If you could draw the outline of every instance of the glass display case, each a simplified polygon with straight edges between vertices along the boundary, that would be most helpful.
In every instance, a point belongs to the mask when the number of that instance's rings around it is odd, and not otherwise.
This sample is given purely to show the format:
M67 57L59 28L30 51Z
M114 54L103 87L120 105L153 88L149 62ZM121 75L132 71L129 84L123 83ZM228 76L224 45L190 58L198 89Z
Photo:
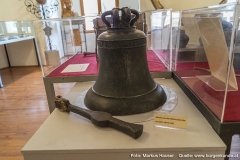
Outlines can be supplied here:
M0 21L0 41L5 41L14 39L25 38L30 36L34 36L34 30L33 32L32 22L30 21Z
M83 46L86 50L86 38L83 27L85 19L81 17L80 18L70 19L62 19L42 20L34 21L33 24L37 40L37 44L39 52L39 57L41 61L41 65L44 76L51 76L51 74L57 76L61 76L60 73L55 73L56 69L69 60L73 57L76 57L78 53L83 53Z
M34 31L32 23L32 21L0 21L0 46L1 44L6 55L6 58L8 65L7 67L16 66L26 66L31 65L31 66L35 65L39 65L37 54L35 39ZM17 46L21 46L22 47L17 49ZM23 61L27 59L27 62Z
M240 92L239 87L240 83L239 72L239 39L239 6L236 2L222 5L212 6L194 10L190 10L173 13L173 53L172 62L173 78L185 92L187 95L206 118L228 147L227 151L228 153L231 145L231 139L234 134L240 134L240 110L239 101Z
M170 63L172 52L172 45L171 41L172 33L172 27L171 20L172 14L171 9L165 9L163 10L157 10L152 12L151 17L151 49L161 61L163 63L167 70L171 71L171 63Z
M34 21L33 24L35 31L41 64L48 101L51 113L55 109L54 100L55 96L53 84L54 83L79 82L96 80L98 72L99 61L97 57L98 47L96 42L99 35L108 29L99 16L89 16L91 17L84 16L84 17L60 19L51 19ZM140 17L136 23L134 24L136 28L143 31L147 36L147 43L148 47L146 52L147 56L148 66L151 73L152 77L171 78L171 72L169 71L169 67L164 66L170 62L164 63L155 52L151 48L151 46L156 49L157 44L152 45L151 40L151 17L152 11L140 13ZM170 55L170 46L167 47L165 53ZM169 14L170 9L161 11L159 9L158 13L165 12ZM106 18L112 25L112 17L110 16ZM160 42L154 33L153 32L154 41ZM168 15L166 19L170 20L170 16ZM164 26L170 28L170 24ZM170 41L170 37L166 38ZM164 37L169 36L169 34Z
M33 24L35 32L37 42L37 46L39 53L40 64L42 69L44 83L49 106L50 112L54 110L55 106L54 102L55 98L54 83L68 83L75 82L90 81L95 80L98 72L98 62L97 64L95 53L88 55L84 53L87 53L90 45L90 50L94 48L95 44L95 37L93 33L86 34L85 23L86 17L77 17L75 18L54 19L40 20L34 21Z
M173 20L179 18L179 28L177 29L173 28L177 33L174 38L178 38L178 44L173 44L174 48L173 57L173 70L182 79L215 115L221 122L229 122L240 121L240 114L235 114L240 112L240 108L237 107L233 100L229 104L228 99L233 96L230 95L238 92L238 88L236 75L234 74L238 72L237 55L233 53L237 51L238 45L234 43L234 36L238 29L236 25L238 22L234 21L237 12L234 11L239 7L235 4L227 4L200 9L184 11L174 14Z

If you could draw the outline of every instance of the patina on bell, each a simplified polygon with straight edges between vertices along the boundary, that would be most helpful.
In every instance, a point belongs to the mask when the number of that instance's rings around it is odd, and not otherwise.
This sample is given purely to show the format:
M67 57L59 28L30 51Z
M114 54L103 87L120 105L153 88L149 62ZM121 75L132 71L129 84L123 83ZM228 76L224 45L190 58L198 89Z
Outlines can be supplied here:
M98 111L104 111L112 114L113 115L126 115L142 113L154 110L164 104L166 100L166 95L162 87L155 82L152 78L149 71L148 66L146 52L146 36L142 31L136 30L133 26L139 17L138 11L125 7L121 9L115 8L102 14L102 20L108 27L107 31L101 34L97 39L99 62L99 72L98 77L93 87L89 89L85 97L84 102L88 109ZM104 17L108 15L112 15L113 19L113 27ZM119 12L120 10L122 14L120 19ZM132 19L131 13L136 16Z

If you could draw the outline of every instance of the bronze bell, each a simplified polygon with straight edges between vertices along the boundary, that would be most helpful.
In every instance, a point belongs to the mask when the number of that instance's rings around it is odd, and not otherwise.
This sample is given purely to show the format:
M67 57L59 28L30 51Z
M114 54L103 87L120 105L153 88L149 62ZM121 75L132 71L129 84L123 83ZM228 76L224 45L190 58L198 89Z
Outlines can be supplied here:
M99 72L98 77L93 87L89 89L85 97L84 102L88 109L98 111L104 111L112 114L113 115L126 115L142 113L154 110L164 104L166 100L166 95L162 87L155 82L152 78L149 71L148 66L146 52L146 35L141 31L135 29L134 24L139 17L138 11L125 7L121 9L115 8L110 11L104 12L101 18L108 28L106 32L100 34L97 40L99 61ZM113 23L112 27L106 19L107 15L112 15L113 19ZM123 15L119 16L119 11L121 11ZM133 19L131 13L135 15Z

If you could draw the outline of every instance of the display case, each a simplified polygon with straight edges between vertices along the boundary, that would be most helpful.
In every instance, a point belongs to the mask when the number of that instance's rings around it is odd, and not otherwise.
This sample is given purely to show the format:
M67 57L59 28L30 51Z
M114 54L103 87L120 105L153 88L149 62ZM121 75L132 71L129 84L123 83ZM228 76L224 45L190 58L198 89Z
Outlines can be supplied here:
M34 30L33 32L32 22L30 21L0 21L0 41L4 41L16 39L29 37L30 36L34 36Z
M60 19L39 20L33 22L36 34L39 53L43 75L44 82L50 110L51 113L55 107L54 103L55 93L53 84L58 83L75 82L92 81L96 80L98 72L98 64L100 63L97 58L98 47L96 44L98 36L99 35L107 30L107 28L100 18L100 16L90 17L84 17ZM151 73L152 77L171 78L171 73L168 66L165 65L169 63L164 63L155 52L151 48L152 45L151 40L151 33L152 28L146 26L151 26L151 11L140 13L140 17L136 23L134 24L137 29L139 29L148 34L147 43L150 47L146 51L148 66ZM111 23L112 21L112 16L106 18ZM153 32L154 40L158 40L158 39ZM167 10L160 11L159 9L158 13L164 12L164 14ZM170 53L170 46L166 52Z
M77 53L82 52L82 47L83 43L85 43L85 38L82 38L81 34L82 32L80 25L84 25L84 18L78 18L74 19L62 19L46 20L42 20L34 21L33 24L35 31L35 32L37 39L37 44L39 52L39 57L41 61L41 65L44 77L45 76L53 74L55 70L60 66L77 54ZM81 41L84 39L84 42ZM81 47L80 49L78 48Z
M240 110L239 101L240 92L239 90L240 80L238 75L239 71L239 61L238 57L239 51L239 9L239 5L235 3L231 3L229 4L212 6L200 9L177 12L173 15L173 20L176 25L178 21L178 26L173 27L173 39L176 39L176 43L173 43L173 57L172 61L173 77L206 118L215 130L227 145L229 151L231 143L231 139L234 134L240 134Z
M0 21L0 44L3 49L1 49L6 56L6 60L5 61L5 56L0 58L2 58L1 62L6 61L7 65L9 66L4 66L2 67L21 66L30 66L39 65L36 48L34 30L32 25L32 21Z
M234 21L234 17L238 16L236 11L239 7L235 4L230 4L226 5L223 5L201 9L181 12L181 21L179 21L180 26L178 32L179 43L177 51L173 57L173 69L187 85L188 83L190 87L215 115L221 122L229 122L240 121L240 111L240 107L235 107L238 105L234 101L233 95L238 92L237 74L239 69L237 61L238 43L237 45L238 37L234 36L238 34L238 21ZM229 98L233 98L230 104L228 101ZM201 87L199 86L201 81ZM197 85L194 83L200 83Z

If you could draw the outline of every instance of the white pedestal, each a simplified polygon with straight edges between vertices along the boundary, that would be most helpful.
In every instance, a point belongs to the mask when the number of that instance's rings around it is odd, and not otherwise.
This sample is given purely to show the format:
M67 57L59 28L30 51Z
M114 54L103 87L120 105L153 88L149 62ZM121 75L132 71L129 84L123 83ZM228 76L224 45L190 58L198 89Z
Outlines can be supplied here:
M161 158L166 155L173 156L172 160L179 159L179 155L191 156L202 155L224 154L226 147L225 145L217 135L212 128L201 114L172 79L157 79L156 81L160 84L173 89L178 94L178 103L176 107L172 112L173 114L184 115L188 116L188 128L185 130L177 130L158 128L154 126L152 121L143 122L144 128L142 136L136 140L120 132L110 128L100 128L95 126L87 119L73 113L65 113L55 109L54 111L24 147L22 151L25 160L127 160L137 156L138 159L145 159L143 154L151 154L157 158ZM67 97L73 104L75 101L77 96L83 91L89 88L94 83L90 82L78 84L70 91ZM200 158L203 159L210 159L208 158Z
M47 65L57 67L55 66L59 66L61 64L60 60L59 51L57 50L53 50L55 51L45 51L45 55L47 63Z

